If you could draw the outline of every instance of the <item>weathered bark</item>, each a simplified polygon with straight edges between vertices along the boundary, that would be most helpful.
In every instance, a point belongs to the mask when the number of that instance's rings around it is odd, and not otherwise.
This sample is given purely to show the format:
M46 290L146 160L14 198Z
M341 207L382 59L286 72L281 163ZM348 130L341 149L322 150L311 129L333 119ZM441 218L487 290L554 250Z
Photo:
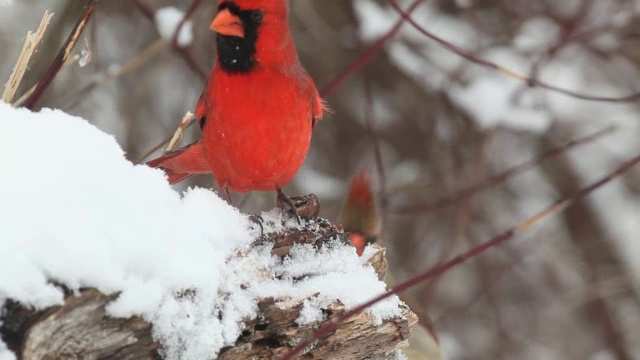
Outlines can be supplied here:
M160 346L152 340L150 332L152 326L139 317L132 317L127 319L107 317L105 313L105 306L115 297L103 295L93 288L82 292L80 296L70 296L66 298L64 305L53 308L43 314L30 326L25 334L22 349L22 359L29 359L120 359L124 360L147 359L158 359L157 350Z
M35 311L10 301L5 308L0 330L3 339L23 360L51 359L160 359L159 350L162 345L154 341L151 335L152 326L142 318L111 318L106 315L105 306L118 295L107 296L94 289L86 289L77 294L67 294L64 304L40 311ZM218 359L270 359L283 355L303 339L309 337L318 326L345 312L344 306L338 302L324 309L324 321L303 326L295 324L303 305L302 301L285 309L278 304L282 299L265 298L258 302L258 316L254 319L247 319L245 329L234 346L222 349ZM302 357L308 359L362 359L370 357L387 358L397 349L406 345L412 328L418 321L417 316L404 306L401 310L403 316L376 324L369 313L362 313L343 323L331 334L315 343ZM297 243L313 244L320 249L327 240L349 241L346 233L323 219L315 218L303 229L289 229L265 235L255 244L274 242L273 253L280 256L288 254L290 247ZM386 269L385 249L380 247L371 262L382 278ZM318 214L314 210L308 214Z
M417 322L417 316L407 308L403 308L404 317L384 322L376 327L372 317L366 313L362 313L340 325L334 333L319 341L303 357L307 359L361 359L376 355L388 355L407 343L411 329ZM224 349L219 358L224 360L265 359L282 356L300 341L309 336L318 325L299 327L295 326L295 320L299 317L302 303L287 309L280 309L275 303L273 299L267 299L259 304L260 312L260 321L254 319L248 325L245 331L246 337L238 340L235 347ZM326 310L326 318L344 313L344 307L340 304L332 304Z
M105 315L105 307L114 297L103 295L93 288L68 297L63 306L57 306L43 312L33 312L17 306L9 310L7 318L14 321L19 317L24 333L15 333L14 339L22 339L18 349L22 359L28 360L33 359L161 359L157 351L161 346L150 337L151 325L139 317L123 318L111 318ZM387 321L376 327L370 314L362 313L340 325L334 333L319 341L304 357L308 359L361 359L369 356L380 355L384 356L405 345L418 318L407 308L402 308L404 317ZM294 323L300 314L302 303L282 310L274 299L264 299L259 304L259 317L247 322L245 329L234 347L228 347L222 350L219 359L229 360L240 359L268 359L283 355L298 342L311 335L317 324L299 327ZM332 304L325 310L327 319L345 312L342 304Z

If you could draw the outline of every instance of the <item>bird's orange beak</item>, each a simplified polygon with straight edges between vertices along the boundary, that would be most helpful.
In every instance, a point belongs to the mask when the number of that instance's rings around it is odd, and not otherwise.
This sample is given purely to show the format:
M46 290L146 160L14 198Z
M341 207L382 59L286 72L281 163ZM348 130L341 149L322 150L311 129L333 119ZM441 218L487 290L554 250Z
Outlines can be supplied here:
M217 14L212 23L210 28L214 31L220 34L230 36L234 36L244 38L244 28L242 22L238 16L234 15L227 9L223 9Z

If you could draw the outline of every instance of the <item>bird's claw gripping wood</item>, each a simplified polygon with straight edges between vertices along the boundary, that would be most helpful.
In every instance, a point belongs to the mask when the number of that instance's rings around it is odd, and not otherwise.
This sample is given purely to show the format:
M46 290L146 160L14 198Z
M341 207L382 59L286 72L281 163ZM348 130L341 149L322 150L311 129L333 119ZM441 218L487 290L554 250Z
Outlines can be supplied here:
M248 219L259 226L260 230L260 236L258 237L262 238L264 235L264 228L263 224L264 220L260 215L252 214L251 213L248 217Z
M284 194L281 189L277 189L277 207L290 214L295 217L299 224L301 223L300 218L306 218L317 217L319 213L320 207L319 199L316 195L312 194L301 196L289 197Z
M181 120L179 125L164 152L165 156L169 152L173 151L176 145L181 139L184 133L184 129L190 126L197 117L191 112L187 112Z
M296 207L292 199L285 195L281 189L277 188L276 190L277 194L277 199L276 203L278 208L282 209L283 212L289 214L296 219L299 225L301 224L301 220Z

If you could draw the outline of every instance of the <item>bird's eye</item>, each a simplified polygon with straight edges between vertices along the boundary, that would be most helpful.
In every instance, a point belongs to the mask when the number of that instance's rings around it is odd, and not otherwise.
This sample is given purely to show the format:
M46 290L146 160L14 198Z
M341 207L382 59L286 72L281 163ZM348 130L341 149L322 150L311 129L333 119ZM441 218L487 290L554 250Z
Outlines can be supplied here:
M262 11L258 10L255 10L250 13L250 20L255 23L258 23L262 21L264 15Z

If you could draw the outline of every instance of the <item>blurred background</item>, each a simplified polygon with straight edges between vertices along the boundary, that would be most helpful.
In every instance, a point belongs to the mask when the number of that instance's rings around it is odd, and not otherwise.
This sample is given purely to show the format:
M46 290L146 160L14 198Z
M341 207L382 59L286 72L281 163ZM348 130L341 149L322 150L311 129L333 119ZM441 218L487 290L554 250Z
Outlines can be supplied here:
M303 168L286 190L288 195L314 193L320 197L323 217L336 220L351 177L363 167L371 172L383 222L381 242L386 247L393 281L402 281L492 237L603 176L624 161L640 153L640 97L622 99L640 91L640 1L636 0L464 0L452 1L396 0L402 10L413 6L412 21L397 27L402 17L388 0L292 0L290 21L302 62L334 110L315 129L311 150ZM546 220L516 239L459 266L438 279L414 288L406 297L425 326L431 326L447 359L640 359L640 169L634 169L561 214ZM204 0L192 18L194 39L188 48L173 47L161 38L152 16L159 9L170 6L186 12L193 0L102 0L73 53L85 52L83 66L76 62L64 67L38 105L57 108L82 117L117 139L131 161L138 161L171 134L186 111L192 111L214 61L214 34L208 29L218 2ZM39 80L81 14L85 0L0 0L0 79L8 79L28 30L35 30L46 8L56 13L18 91L19 96ZM604 99L581 99L535 86L473 62L482 59L561 88ZM273 193L232 194L244 212L259 212L275 206ZM466 51L472 59L464 58L434 42L414 25ZM195 186L216 188L212 177L202 175L176 187L181 190ZM539 159L552 150L612 126L611 130ZM182 145L200 137L198 127L188 130ZM146 159L160 155L162 147ZM366 65L347 70L358 62Z

